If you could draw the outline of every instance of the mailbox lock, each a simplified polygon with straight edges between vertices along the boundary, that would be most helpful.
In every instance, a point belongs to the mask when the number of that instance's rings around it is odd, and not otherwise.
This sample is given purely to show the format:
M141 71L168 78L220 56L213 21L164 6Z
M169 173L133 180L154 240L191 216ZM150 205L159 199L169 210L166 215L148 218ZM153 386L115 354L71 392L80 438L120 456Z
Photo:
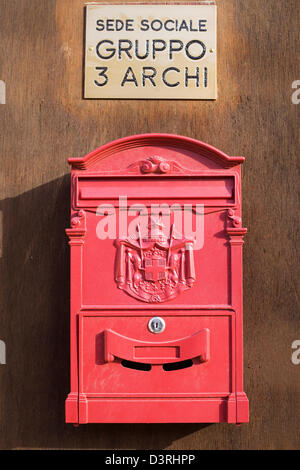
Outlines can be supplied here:
M158 317L155 317L151 318L148 324L148 328L151 332L156 334L159 333L163 332L165 328L165 322L162 318Z

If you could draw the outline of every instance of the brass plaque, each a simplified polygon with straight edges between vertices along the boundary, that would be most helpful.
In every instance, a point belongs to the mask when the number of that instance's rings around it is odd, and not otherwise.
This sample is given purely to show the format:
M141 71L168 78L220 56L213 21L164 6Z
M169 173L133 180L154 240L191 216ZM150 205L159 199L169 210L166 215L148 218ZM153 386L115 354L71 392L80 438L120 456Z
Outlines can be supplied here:
M158 4L87 4L86 19L85 93L85 98L108 99L112 98L125 99L217 99L216 68L216 5L212 0L195 4L178 4L174 5Z

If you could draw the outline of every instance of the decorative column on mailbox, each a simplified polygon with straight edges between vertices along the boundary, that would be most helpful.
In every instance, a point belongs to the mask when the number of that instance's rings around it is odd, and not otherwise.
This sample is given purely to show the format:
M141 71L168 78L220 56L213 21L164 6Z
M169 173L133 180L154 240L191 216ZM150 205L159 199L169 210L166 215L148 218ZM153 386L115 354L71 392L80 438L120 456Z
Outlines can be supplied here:
M242 244L247 230L241 226L241 167L244 157L231 157L204 143L185 137L161 134L148 134L124 138L101 147L83 158L69 159L72 169L71 228L66 230L71 248L71 390L66 402L66 421L72 424L106 422L214 422L242 423L248 421L248 400L243 389L242 270Z

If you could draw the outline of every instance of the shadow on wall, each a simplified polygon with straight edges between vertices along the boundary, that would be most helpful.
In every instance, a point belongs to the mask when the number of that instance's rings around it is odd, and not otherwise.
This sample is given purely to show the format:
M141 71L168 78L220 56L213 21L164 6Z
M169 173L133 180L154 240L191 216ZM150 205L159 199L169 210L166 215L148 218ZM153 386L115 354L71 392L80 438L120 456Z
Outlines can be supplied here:
M27 192L17 197L3 200L0 206L3 217L2 257L0 261L2 300L0 320L1 339L5 341L7 348L6 366L1 366L0 397L1 395L0 448L87 448L110 449L118 448L143 449L163 449L176 441L207 426L193 424L137 425L133 424L83 425L78 428L64 423L64 401L69 391L69 249L64 229L69 226L70 188L70 175L65 176Z

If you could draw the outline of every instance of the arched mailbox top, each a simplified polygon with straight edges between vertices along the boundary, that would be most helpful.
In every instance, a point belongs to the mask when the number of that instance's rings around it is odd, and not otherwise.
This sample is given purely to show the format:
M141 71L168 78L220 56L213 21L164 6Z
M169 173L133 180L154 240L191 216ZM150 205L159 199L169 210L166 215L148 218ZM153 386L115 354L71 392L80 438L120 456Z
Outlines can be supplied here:
M188 137L170 134L164 134L153 133L149 134L143 134L126 137L108 143L96 149L82 158L69 158L68 162L72 167L73 170L89 170L98 165L101 160L119 153L123 151L137 149L143 147L151 147L170 148L191 152L201 159L201 157L210 161L221 168L229 169L244 162L244 157L232 157L210 145Z

